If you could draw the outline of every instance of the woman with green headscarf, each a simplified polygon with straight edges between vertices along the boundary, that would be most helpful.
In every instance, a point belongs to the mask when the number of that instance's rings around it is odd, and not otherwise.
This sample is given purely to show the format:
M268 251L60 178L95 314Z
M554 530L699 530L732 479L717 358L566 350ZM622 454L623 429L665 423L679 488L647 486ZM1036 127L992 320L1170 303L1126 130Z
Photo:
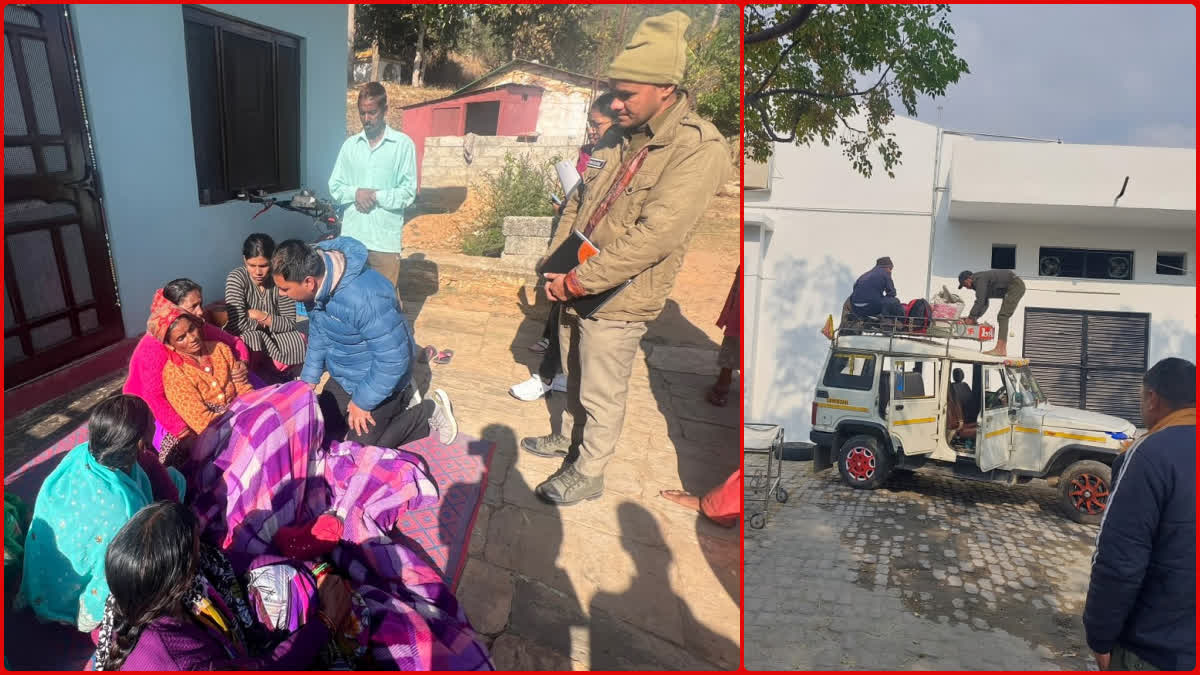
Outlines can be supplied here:
M104 571L107 544L138 510L158 499L181 499L186 485L182 475L173 469L164 470L153 454L154 421L148 406L141 398L119 394L102 401L91 414L88 424L89 441L73 448L47 478L38 493L24 551L24 573L16 603L17 608L30 607L41 620L71 624L88 633L100 624L109 592Z

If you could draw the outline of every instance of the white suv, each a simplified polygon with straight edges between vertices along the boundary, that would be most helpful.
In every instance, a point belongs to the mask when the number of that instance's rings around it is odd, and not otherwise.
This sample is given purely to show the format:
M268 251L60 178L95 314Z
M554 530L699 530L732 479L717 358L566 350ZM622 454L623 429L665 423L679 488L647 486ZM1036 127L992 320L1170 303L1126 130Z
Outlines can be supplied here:
M813 403L811 439L815 444L813 472L827 470L836 461L842 480L853 488L878 488L895 469L934 471L959 478L1014 484L1041 478L1059 486L1061 503L1069 518L1082 523L1098 523L1104 512L1111 483L1111 464L1132 442L1136 427L1128 421L1116 417L1048 404L1026 361L988 355L941 340L897 336L855 335L835 338Z

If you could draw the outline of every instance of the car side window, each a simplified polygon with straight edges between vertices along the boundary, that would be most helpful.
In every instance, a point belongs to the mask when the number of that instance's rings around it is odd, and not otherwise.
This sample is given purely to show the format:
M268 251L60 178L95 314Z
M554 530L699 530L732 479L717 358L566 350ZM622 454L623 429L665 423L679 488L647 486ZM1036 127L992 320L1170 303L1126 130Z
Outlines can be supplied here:
M822 383L827 387L864 391L870 391L874 382L875 366L875 356L866 354L844 353L839 352L833 354L829 361Z
M885 369L890 375L892 396L897 400L932 398L936 395L937 372L939 368L938 361L931 359L907 358L896 358L888 357L885 361Z
M985 389L985 410L1005 409L1009 408L1009 392L1002 369L998 367L989 367L984 369Z

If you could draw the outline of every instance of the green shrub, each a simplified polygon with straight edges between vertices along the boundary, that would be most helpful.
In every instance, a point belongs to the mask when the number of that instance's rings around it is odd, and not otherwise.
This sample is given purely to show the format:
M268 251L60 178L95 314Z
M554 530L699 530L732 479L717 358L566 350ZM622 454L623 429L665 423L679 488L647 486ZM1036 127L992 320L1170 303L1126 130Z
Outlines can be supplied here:
M499 257L504 248L503 219L510 216L554 216L549 194L561 192L553 167L560 159L555 157L547 164L540 164L527 154L515 155L509 152L500 171L485 175L483 189L484 208L479 223L480 229L466 236L462 243L462 251L468 255Z

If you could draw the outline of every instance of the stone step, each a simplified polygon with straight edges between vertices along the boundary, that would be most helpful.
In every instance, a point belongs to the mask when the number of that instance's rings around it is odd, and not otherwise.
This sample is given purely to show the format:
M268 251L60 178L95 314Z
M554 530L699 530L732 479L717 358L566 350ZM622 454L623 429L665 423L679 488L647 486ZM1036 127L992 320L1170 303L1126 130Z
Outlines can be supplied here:
M531 261L521 257L509 259L474 256L440 251L428 253L417 251L405 251L399 285L402 298L406 299L431 296L449 287L491 294L508 295L524 287L531 293L539 284L539 276L532 269Z

